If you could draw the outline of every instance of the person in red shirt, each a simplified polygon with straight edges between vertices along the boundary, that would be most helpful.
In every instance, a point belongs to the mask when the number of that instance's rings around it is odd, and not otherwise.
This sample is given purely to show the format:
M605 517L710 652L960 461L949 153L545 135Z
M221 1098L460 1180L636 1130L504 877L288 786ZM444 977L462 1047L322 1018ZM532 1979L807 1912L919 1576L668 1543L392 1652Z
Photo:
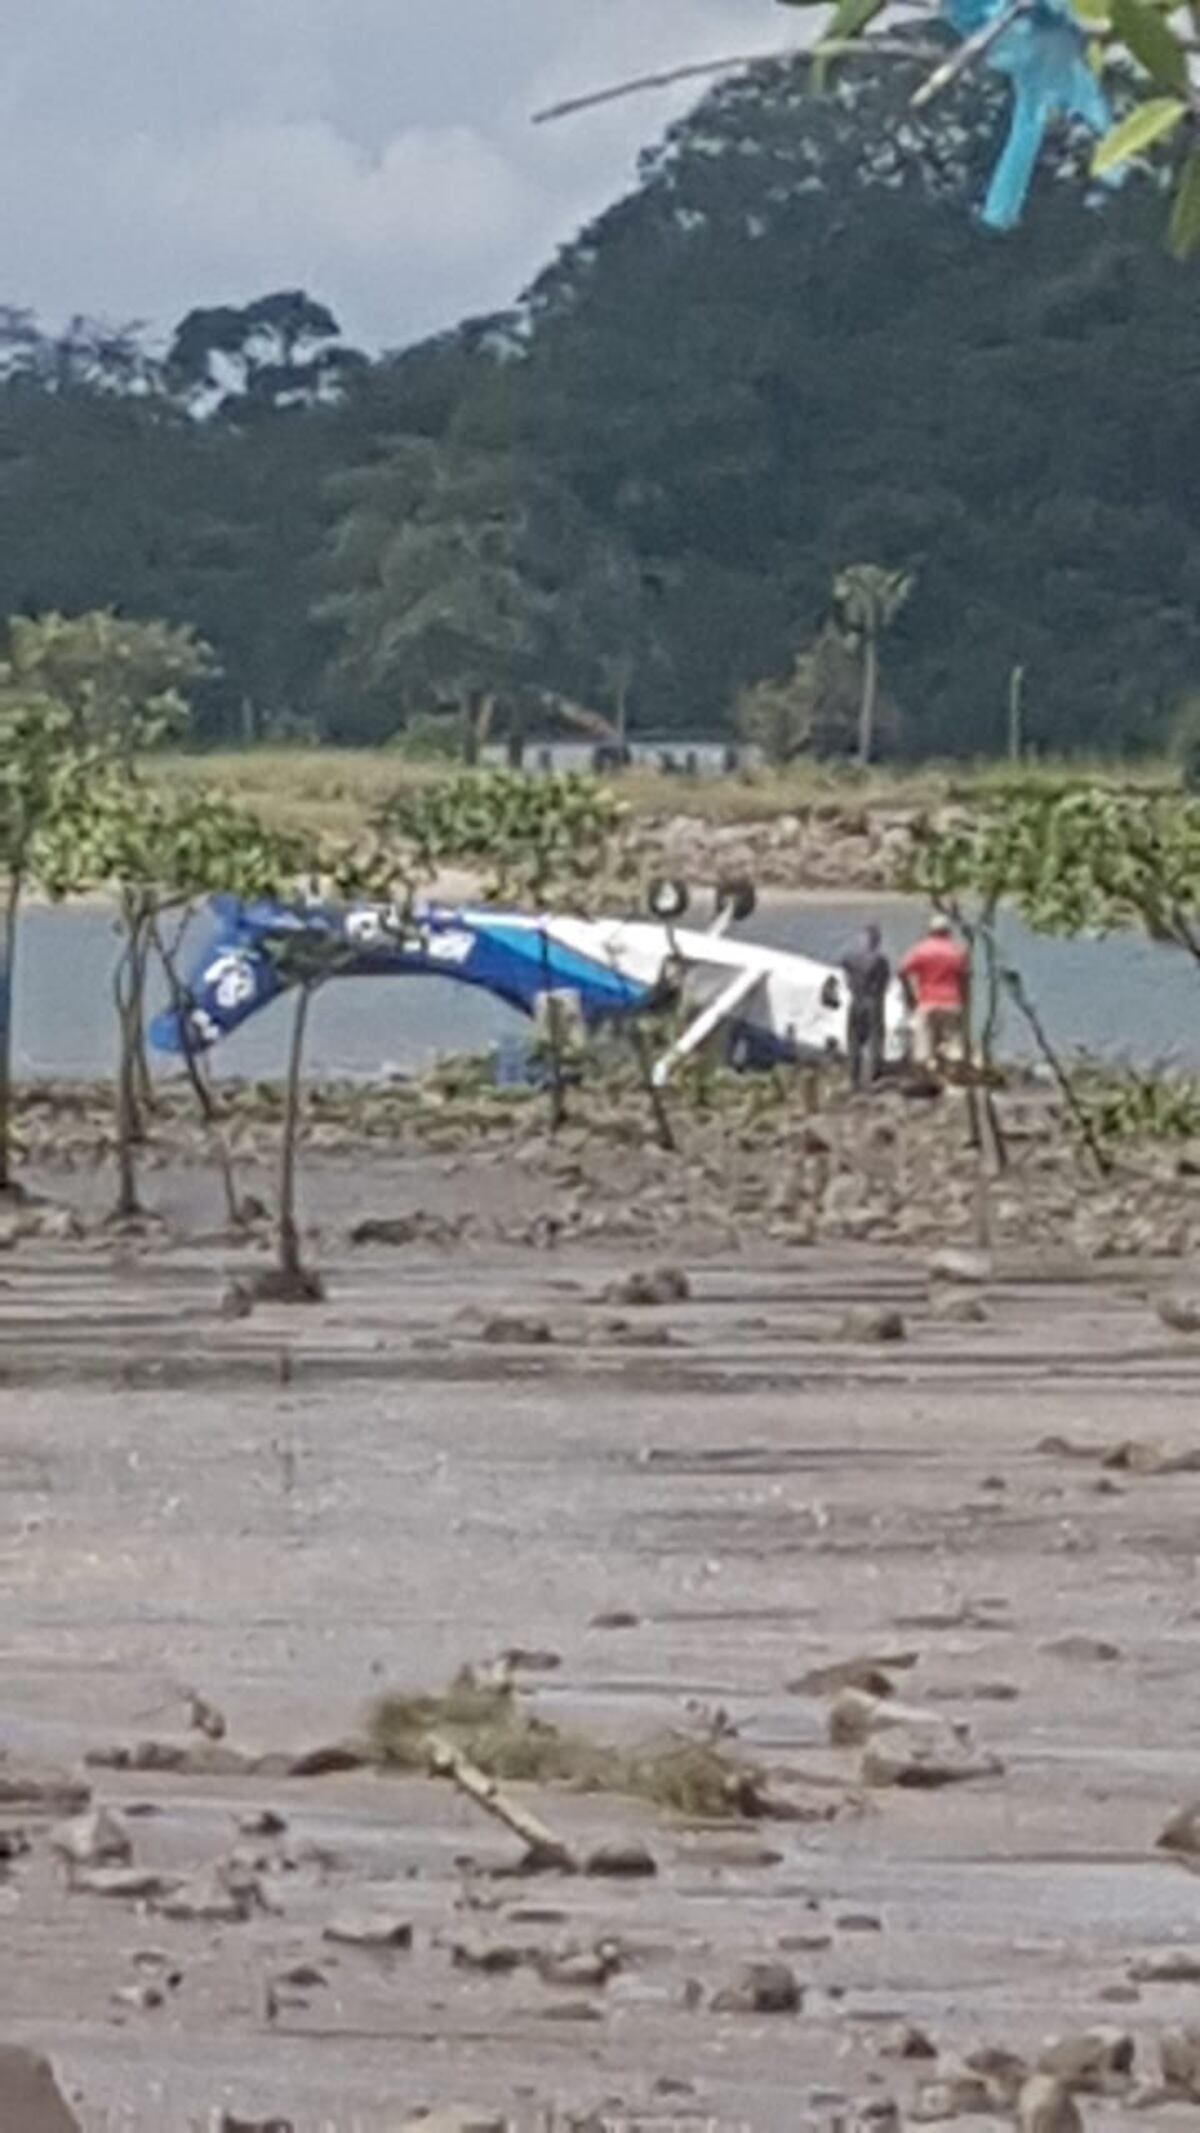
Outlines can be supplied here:
M899 974L913 1009L913 1059L919 1067L938 1069L965 1059L968 1047L970 960L968 949L955 939L950 922L942 913L935 913L923 938L911 949L900 965Z

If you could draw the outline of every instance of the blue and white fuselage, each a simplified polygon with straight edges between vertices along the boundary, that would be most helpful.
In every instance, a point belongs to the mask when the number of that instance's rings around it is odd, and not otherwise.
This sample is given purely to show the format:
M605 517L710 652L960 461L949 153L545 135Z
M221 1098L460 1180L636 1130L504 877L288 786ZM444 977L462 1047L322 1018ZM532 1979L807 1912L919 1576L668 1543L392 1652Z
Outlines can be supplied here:
M833 965L721 933L679 927L656 920L535 915L433 903L411 909L371 903L247 904L221 898L215 902L216 937L187 982L185 1016L170 1012L158 1018L151 1033L157 1048L177 1053L207 1051L303 979L305 973L360 978L438 976L485 990L527 1016L538 1017L547 999L566 1000L589 1029L675 1002L683 1010L684 1030L655 1066L656 1078L665 1082L677 1061L706 1046L718 1046L735 1065L756 1066L841 1055L846 1047L847 1013L844 978ZM898 1061L905 1049L906 1011L900 988L893 986L886 1004L887 1056Z

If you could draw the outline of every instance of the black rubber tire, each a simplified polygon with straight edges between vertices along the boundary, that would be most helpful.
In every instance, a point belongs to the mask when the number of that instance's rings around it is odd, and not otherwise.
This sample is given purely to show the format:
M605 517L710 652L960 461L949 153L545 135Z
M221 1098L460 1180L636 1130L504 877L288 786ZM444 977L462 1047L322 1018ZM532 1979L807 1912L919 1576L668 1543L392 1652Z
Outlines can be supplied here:
M647 894L647 904L652 915L659 920L666 922L682 919L689 909L690 895L686 884L678 880L659 878L650 882Z
M744 876L723 878L718 882L716 894L718 910L730 912L735 923L740 923L750 918L757 908L757 890L752 880Z

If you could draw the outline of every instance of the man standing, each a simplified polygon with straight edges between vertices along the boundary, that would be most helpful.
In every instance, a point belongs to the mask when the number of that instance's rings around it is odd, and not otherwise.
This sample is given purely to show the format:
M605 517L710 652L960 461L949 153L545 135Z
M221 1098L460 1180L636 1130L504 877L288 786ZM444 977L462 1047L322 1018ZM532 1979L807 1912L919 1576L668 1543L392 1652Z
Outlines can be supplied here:
M858 1090L877 1081L882 1073L885 1044L885 1002L891 974L890 964L882 949L880 927L869 923L858 942L843 956L842 965L848 986L847 1050L852 1088Z
M947 1063L965 1060L969 1047L970 954L954 937L950 921L944 914L934 913L924 937L908 952L898 970L914 1012L913 1056L916 1066L941 1072Z

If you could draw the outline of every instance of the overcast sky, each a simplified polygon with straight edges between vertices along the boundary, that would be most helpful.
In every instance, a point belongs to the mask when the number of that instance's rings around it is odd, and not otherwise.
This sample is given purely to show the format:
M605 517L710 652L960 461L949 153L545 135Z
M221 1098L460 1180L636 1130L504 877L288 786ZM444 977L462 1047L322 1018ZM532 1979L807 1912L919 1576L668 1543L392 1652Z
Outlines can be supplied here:
M635 156L688 102L682 93L655 94L551 128L532 129L529 114L544 102L664 62L780 43L780 16L767 0L5 0L0 108L0 300L30 306L54 324L76 310L165 328L194 304L245 299L274 287L303 285L333 305L351 336L391 346L507 300L581 221L629 186Z

